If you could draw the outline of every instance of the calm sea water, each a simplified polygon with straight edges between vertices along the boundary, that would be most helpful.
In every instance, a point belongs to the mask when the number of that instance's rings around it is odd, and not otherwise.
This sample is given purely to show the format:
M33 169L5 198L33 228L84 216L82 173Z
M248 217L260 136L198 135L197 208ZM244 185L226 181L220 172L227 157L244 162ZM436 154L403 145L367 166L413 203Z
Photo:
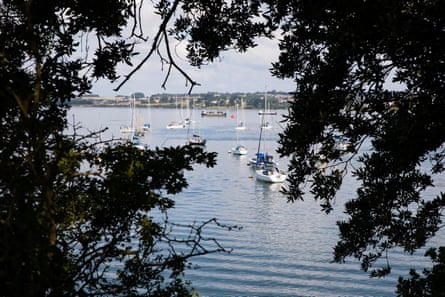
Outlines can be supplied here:
M241 230L226 231L211 224L205 230L205 236L216 238L226 248L234 250L230 253L218 253L192 259L192 263L199 268L187 271L186 277L202 296L393 296L398 276L407 274L410 266L420 269L429 264L421 251L413 256L404 255L400 250L390 253L390 262L394 273L383 279L371 279L368 274L361 271L359 263L351 259L344 264L332 263L332 250L337 240L338 233L335 222L343 218L343 203L354 196L355 180L347 178L337 198L334 212L329 215L322 214L319 205L308 195L303 202L288 203L285 196L281 194L279 185L269 185L256 181L251 170L247 165L247 159L257 151L258 145L260 118L257 110L244 110L244 114L247 130L235 132L236 120L231 118L235 111L228 110L227 118L202 118L195 112L195 127L207 140L207 150L218 152L218 165L212 169L197 166L194 171L187 174L190 186L183 192L175 196L176 207L169 215L171 221L184 224L200 223L215 217L222 224L243 226ZM129 110L125 108L113 108L73 107L70 113L70 122L74 121L91 130L108 127L102 138L120 137L119 128L129 123ZM176 109L138 109L139 118L151 124L152 129L141 141L151 147L185 144L187 130L166 130L168 122L181 118ZM269 119L274 128L264 134L265 146L261 149L274 152L281 127L279 121L284 110ZM227 152L236 144L237 140L248 148L249 156L236 157ZM284 170L287 163L285 159L278 161ZM437 189L442 190L445 183L442 178ZM445 238L442 234L433 245Z

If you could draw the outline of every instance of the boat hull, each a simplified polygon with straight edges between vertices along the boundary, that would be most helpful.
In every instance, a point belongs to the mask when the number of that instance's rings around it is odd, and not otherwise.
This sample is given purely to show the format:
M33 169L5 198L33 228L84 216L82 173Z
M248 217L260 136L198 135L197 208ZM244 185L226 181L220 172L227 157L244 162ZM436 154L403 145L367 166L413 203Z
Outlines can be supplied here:
M239 145L235 146L232 150L232 154L237 155L247 155L248 152L246 148L242 145Z
M197 146L205 146L206 144L206 139L205 139L198 135L194 135L188 139L187 143L188 145Z
M287 176L286 174L285 174L277 168L273 168L275 169L259 169L255 171L255 175L257 180L268 183L282 183L286 180Z

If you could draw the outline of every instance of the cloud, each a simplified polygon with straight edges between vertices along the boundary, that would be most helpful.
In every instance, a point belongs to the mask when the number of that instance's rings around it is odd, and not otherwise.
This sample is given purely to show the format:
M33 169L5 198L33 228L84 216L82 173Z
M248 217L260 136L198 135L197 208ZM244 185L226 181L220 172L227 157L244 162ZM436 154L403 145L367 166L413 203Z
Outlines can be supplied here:
M273 47L270 42L265 42L245 53L238 53L234 51L223 52L220 60L209 65L205 65L200 69L193 68L179 59L179 63L192 79L201 85L194 88L193 92L198 93L213 92L251 92L268 90L289 91L293 91L295 84L290 80L282 80L272 77L270 71L271 63L277 59L278 55L278 50ZM166 65L164 65L164 69L158 57L154 55L151 60L144 65L117 93L112 90L117 87L118 83L111 84L105 81L99 81L94 85L93 92L105 96L110 96L118 94L127 95L136 91L140 91L146 94L161 93L184 93L188 92L190 85L187 85L186 79L176 71L172 72L166 84L166 90L161 88L167 73ZM119 72L122 76L128 74L132 68L124 67L119 67Z
M185 60L185 45L171 42L177 62L192 79L200 84L193 89L193 93L218 92L250 92L270 90L293 91L296 85L290 80L282 80L272 77L270 71L271 65L278 57L278 48L276 40L258 40L258 46L243 53L239 53L234 50L223 52L219 60L209 65L205 65L200 69L191 67ZM161 87L167 74L167 65L162 65L158 56L154 55L136 74L124 85L117 92L113 91L123 79L133 68L121 64L117 69L122 78L113 84L103 79L95 83L92 92L103 96L128 95L136 91L143 92L147 95L155 93L187 93L190 87L183 76L176 71L171 72L164 91ZM148 37L149 41L144 43L138 42L137 49L140 53L133 62L136 66L149 51L152 40L157 31L160 20L158 15L151 13L153 8L148 6L144 12L143 23L144 36Z

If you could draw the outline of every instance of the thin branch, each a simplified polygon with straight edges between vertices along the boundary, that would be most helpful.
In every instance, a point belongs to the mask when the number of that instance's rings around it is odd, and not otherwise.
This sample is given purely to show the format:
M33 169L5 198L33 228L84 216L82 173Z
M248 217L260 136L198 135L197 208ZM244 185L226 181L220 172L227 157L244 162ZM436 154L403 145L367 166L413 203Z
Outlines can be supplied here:
M187 81L191 83L191 86L189 90L188 94L191 94L193 87L200 84L196 82L176 64L171 53L168 38L167 32L165 30L164 33L164 40L166 47L167 54L169 59L168 58L169 64L170 64L168 73L170 73L171 66L172 67L173 67L177 70L185 77ZM166 76L166 77L163 84L162 85L163 88L165 88L165 83L167 82L168 76Z
M120 88L144 65L157 49L158 47L158 43L162 36L165 33L168 22L170 21L180 2L180 0L175 0L172 5L171 9L170 10L166 15L161 24L158 31L153 40L151 48L148 53L142 60L129 74L125 76L124 80L113 90L118 92Z
M144 1L142 1L137 5L135 1L133 7L135 15L135 17L134 15L135 20L134 24L133 24L131 32L131 36L134 36L146 42L149 39L143 36L142 19L142 15L141 13ZM140 33L136 33L136 29L138 32Z

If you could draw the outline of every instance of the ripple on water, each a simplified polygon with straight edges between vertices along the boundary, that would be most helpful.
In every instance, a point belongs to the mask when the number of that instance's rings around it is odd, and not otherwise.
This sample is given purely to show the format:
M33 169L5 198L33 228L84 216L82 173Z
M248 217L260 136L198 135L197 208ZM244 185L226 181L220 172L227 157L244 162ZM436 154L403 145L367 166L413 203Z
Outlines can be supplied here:
M234 146L236 138L233 120L227 119L211 119L202 123L204 135L208 140L207 150L218 152L217 165L211 169L196 164L193 171L185 173L190 186L179 194L171 197L177 203L168 216L172 222L188 225L194 223L199 224L213 218L224 224L243 226L241 230L226 231L213 224L206 226L203 234L207 237L214 237L225 247L234 250L229 254L224 253L210 254L203 257L192 258L192 262L200 267L186 272L185 278L191 280L194 287L204 296L361 296L395 296L394 291L398 275L408 272L409 265L419 263L418 268L430 263L419 253L412 258L398 251L391 254L390 262L395 273L385 279L370 279L368 274L360 271L358 262L351 260L344 264L331 263L333 247L338 239L336 221L344 218L343 207L345 201L354 197L356 184L354 180L346 178L335 203L333 213L326 215L320 212L320 207L308 194L303 201L289 203L280 191L280 185L269 185L255 181L251 168L246 166L247 158L237 158L226 152ZM186 131L171 131L163 128L172 120L177 120L176 110L157 109L151 113L152 132L143 141L150 141L150 147L185 144ZM128 113L124 108L87 109L74 107L71 111L76 113L76 121L82 122L84 127L97 128L97 113L101 112L102 125L109 126L108 135L119 135L119 126L127 121ZM248 147L250 153L248 157L253 156L258 147L259 118L256 110L246 110L246 126L251 129L239 134L239 141ZM189 229L177 227L173 231L176 236L187 236ZM273 135L268 135L269 152L274 152ZM284 169L288 160L278 160Z

